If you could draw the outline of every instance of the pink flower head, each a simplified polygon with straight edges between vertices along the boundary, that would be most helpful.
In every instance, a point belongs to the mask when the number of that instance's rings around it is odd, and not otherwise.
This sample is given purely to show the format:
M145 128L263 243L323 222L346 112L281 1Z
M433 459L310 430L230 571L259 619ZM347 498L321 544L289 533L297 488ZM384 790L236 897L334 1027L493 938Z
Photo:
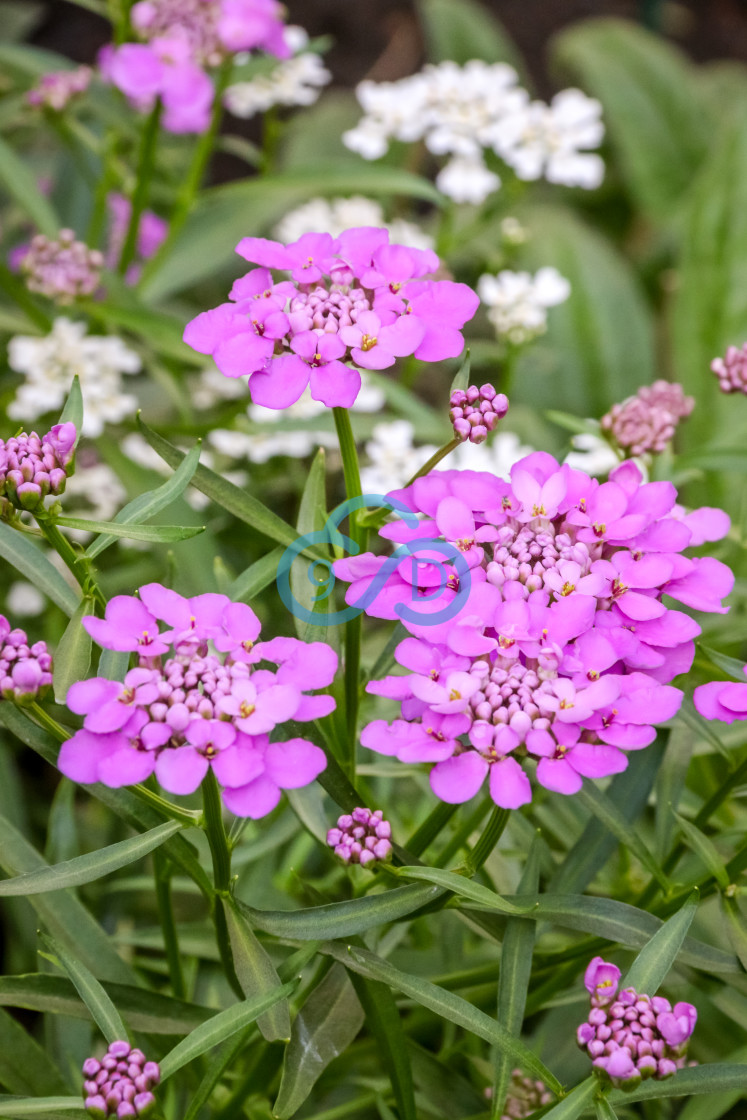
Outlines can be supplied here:
M741 347L729 346L724 357L715 358L709 367L718 379L720 390L725 393L740 392L744 394L747 393L747 341Z
M379 369L391 367L398 358L413 354L422 360L435 361L460 354L463 347L461 328L477 309L477 296L463 284L421 279L439 265L434 253L388 244L387 230L362 227L348 230L335 240L327 233L308 233L287 246L265 238L246 237L236 246L239 254L260 267L235 283L230 297L234 301L197 316L185 329L184 340L199 352L212 355L221 371L229 376L248 376L253 401L278 410L294 404L309 385L312 397L330 407L353 405L361 384L357 367ZM269 309L258 327L256 301L266 300ZM290 273L291 280L273 282L269 269Z

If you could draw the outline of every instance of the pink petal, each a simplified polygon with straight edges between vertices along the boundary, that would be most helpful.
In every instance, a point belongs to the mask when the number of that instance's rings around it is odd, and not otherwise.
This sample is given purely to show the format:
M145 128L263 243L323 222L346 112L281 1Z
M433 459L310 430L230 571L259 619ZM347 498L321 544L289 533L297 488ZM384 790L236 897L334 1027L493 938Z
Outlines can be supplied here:
M436 515L436 522L442 534L449 540L454 541L464 539L472 539L475 529L475 523L473 513L467 505L455 498L449 497L444 499L439 503Z
M193 793L199 786L207 773L209 766L207 759L193 747L183 746L176 748L166 748L159 753L155 766L156 777L162 787L172 794L183 795Z
M518 762L512 758L504 758L498 762L492 764L490 770L490 792L492 799L499 807L507 809L515 809L530 802L532 798L531 786L528 777Z
M435 795L443 801L451 804L464 802L471 799L479 790L489 769L488 764L480 755L473 751L469 751L439 763L430 771L430 783Z
M99 778L99 763L122 738L117 735L101 735L82 729L62 744L57 761L58 769L70 780L86 784L97 782Z
M239 787L244 786L256 779L264 770L264 750L237 743L218 753L213 760L213 770L217 779L221 785L231 787ZM252 742L244 736L245 742Z
M280 800L281 792L275 783L265 776L261 775L253 781L244 786L233 789L224 789L222 795L225 806L237 816L258 819L264 817L274 809Z
M400 357L412 354L423 339L425 332L425 325L415 316L406 314L401 316L390 325L383 327L379 330L379 338L382 346L396 357Z
M300 398L309 381L310 367L294 354L284 354L270 361L267 369L253 373L249 382L249 386L253 403L274 409L283 409L288 407Z
M274 268L284 270L290 268L290 261L288 251L285 246L278 242L263 238L253 237L244 237L236 247L236 252L250 262L261 265L267 268Z
M114 752L101 760L99 768L99 780L112 788L116 788L142 782L153 772L155 764L154 752L139 751L128 745Z
M351 407L357 398L361 385L361 377L359 371L339 361L331 361L324 365L310 368L311 397L330 407Z
M578 792L582 788L583 780L565 759L557 759L541 758L537 768L537 780L547 789L568 795Z
M573 769L584 777L593 778L599 778L624 771L628 764L628 760L624 753L612 746L579 743L568 752L567 758Z
M312 743L300 738L296 738L283 742L270 743L265 754L265 768L267 776L282 789L300 788L309 784L325 769L327 762L324 752Z

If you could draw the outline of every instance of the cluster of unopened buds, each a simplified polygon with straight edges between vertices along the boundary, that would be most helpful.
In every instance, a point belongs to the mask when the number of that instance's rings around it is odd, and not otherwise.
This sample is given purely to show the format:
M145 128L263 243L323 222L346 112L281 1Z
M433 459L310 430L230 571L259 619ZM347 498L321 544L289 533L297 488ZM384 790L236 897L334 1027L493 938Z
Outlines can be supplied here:
M39 233L34 237L19 263L29 290L43 295L62 305L71 303L75 298L93 294L99 286L104 259L101 252L89 248L84 242L77 240L74 231L70 229L62 229L55 240Z
M120 1120L131 1117L145 1117L152 1111L156 1102L152 1091L160 1082L160 1069L155 1061L147 1061L142 1051L131 1047L127 1041L119 1040L111 1043L106 1054L101 1060L91 1057L85 1060L82 1069L84 1076L84 1104L89 1116L98 1120L105 1120L109 1117L116 1117Z
M450 417L454 429L455 437L463 441L468 440L476 444L484 442L499 420L505 416L509 407L508 398L503 393L498 393L492 385L486 384L480 387L472 385L465 390L455 390L450 397Z
M72 473L72 467L76 437L76 428L72 421L54 425L46 435L40 437L36 432L22 433L5 441L0 438L0 503L3 498L17 508L29 510L39 510L48 494L59 495L64 491L68 475Z
M0 692L5 699L13 701L19 704L30 703L39 699L52 684L52 658L44 641L39 641L30 646L26 634L21 628L11 629L10 624L4 616L0 615Z
M92 67L80 66L72 70L55 71L42 75L37 84L27 94L27 102L35 107L44 107L60 112L66 107L71 98L84 92L89 86L93 73Z
M384 819L382 810L372 811L366 808L355 808L351 814L340 815L336 826L327 832L327 844L334 849L336 855L347 863L358 863L363 866L372 862L385 860L392 850L391 839L391 824Z
M640 388L636 394L621 404L616 404L601 420L602 429L610 432L619 448L633 456L664 451L673 436L680 421L690 415L694 406L694 398L685 395L681 385L660 379L651 385Z
M747 395L747 341L741 347L729 346L724 356L713 360L710 367L712 371L718 378L720 390L725 393L740 392Z
M337 669L337 656L328 644L281 637L256 643L261 625L251 608L224 595L209 593L188 599L154 582L139 589L139 597L117 596L108 602L104 619L85 615L83 625L96 642L107 649L137 652L139 665L126 673L123 683L100 677L74 683L67 694L67 707L84 717L83 727L61 746L58 768L75 782L101 782L113 788L140 782L154 773L163 788L176 795L195 792L211 767L222 787L224 805L238 816L263 817L277 805L282 790L308 785L327 766L322 749L302 737L270 742L269 735L287 720L311 721L331 713L336 703L329 695L307 695L307 691L329 686ZM263 661L275 664L276 671L256 667ZM161 633L158 620L169 628Z
M579 1026L577 1033L578 1045L592 1057L594 1067L616 1087L630 1091L646 1078L666 1079L686 1065L686 1050L697 1020L697 1011L693 1005L681 1001L672 1007L666 998L638 993L631 987L618 992L621 970L596 956L590 963L585 974L585 985L591 996L591 1008L587 1021Z
M513 1069L508 1091L505 1102L501 1120L524 1120L539 1109L544 1107L552 1102L553 1097L542 1080L536 1080L522 1074L521 1069ZM487 1100L491 1100L493 1096L493 1088L488 1086L483 1093Z

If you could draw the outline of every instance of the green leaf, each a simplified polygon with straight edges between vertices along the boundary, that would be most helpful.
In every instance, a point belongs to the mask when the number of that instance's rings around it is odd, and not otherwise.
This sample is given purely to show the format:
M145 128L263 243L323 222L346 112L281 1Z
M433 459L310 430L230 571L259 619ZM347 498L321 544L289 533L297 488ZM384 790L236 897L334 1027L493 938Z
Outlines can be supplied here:
M652 1080L644 1082L637 1088L627 1094L615 1089L610 1094L610 1099L615 1104L628 1104L643 1100L737 1090L744 1092L747 1088L747 1064L715 1063L708 1063L680 1070L670 1078L660 1081Z
M52 866L44 866L11 879L0 881L0 897L30 895L59 890L92 882L136 861L157 848L184 826L179 821L168 821L147 832L96 851Z
M80 518L60 517L56 519L56 525L96 533L104 533L117 537L156 543L181 541L195 536L205 531L205 526L155 525L121 525L114 521L96 521Z
M669 918L639 953L621 983L621 988L633 987L639 992L654 996L678 956L698 906L699 892L694 890L687 901L676 914Z
M470 383L470 373L471 361L469 347L465 351L465 356L452 382L450 389L450 395L459 390L466 391Z
M193 485L213 501L258 532L285 545L293 544L297 539L298 535L295 529L276 515L251 494L242 490L210 470L199 464L193 477ZM169 466L176 468L185 457L184 453L149 428L138 415L138 425L146 440Z
M612 1107L606 1097L597 1097L594 1102L597 1120L617 1120L617 1115Z
M417 1120L412 1071L408 1049L400 1015L390 988L385 984L357 974L350 969L350 978L365 1015L366 1022L390 1081L400 1120Z
M555 37L551 49L555 60L581 78L584 90L602 101L605 127L618 158L622 174L635 202L654 220L668 222L708 152L710 123L697 88L695 67L663 37L621 19L601 18L577 23Z
M207 1103L226 1070L232 1067L235 1061L255 1029L250 1024L244 1031L238 1032L218 1048L207 1064L207 1068L205 1074L196 1090L190 1092L188 1108L182 1120L196 1120Z
M67 891L56 890L52 899L44 894L30 894L29 899L38 916L55 938L76 956L98 977L127 983L133 980L132 970L119 956L104 931L73 894ZM45 878L50 869L41 856L10 823L6 818L0 816L0 864L7 873L20 876L25 873L43 872ZM12 889L7 894L15 893Z
M577 795L579 801L633 854L654 877L666 892L669 888L669 882L658 862L634 830L614 801L592 783L585 783Z
M140 495L119 511L113 521L118 524L128 525L139 520L145 521L167 506L183 493L193 476L199 461L201 447L199 443L188 453L172 476L164 483L155 489ZM85 554L92 559L114 543L115 535L98 537L88 548Z
M289 997L297 985L297 981L280 986L272 992L252 1001L245 1001L234 1005L218 1013L196 1028L181 1042L163 1058L160 1064L162 1081L166 1080L185 1065L256 1020L278 1002Z
M277 567L285 551L284 547L277 547L268 552L246 568L232 583L226 592L233 601L249 602L275 580L277 573Z
M224 907L236 974L245 997L251 999L273 994L282 985L277 972L268 954L256 937L253 931L232 900L229 900ZM291 1036L290 1012L287 1000L276 1004L258 1019L258 1026L263 1036L269 1041L288 1041Z
M698 641L697 645L700 651L715 665L735 681L745 684L745 670L743 661L735 658L730 657Z
M721 906L727 920L727 931L731 945L742 964L743 968L747 969L747 923L741 912L736 898L725 892L721 897Z
M190 1033L197 1026L211 1018L214 1012L210 1009L174 999L153 991L128 985L105 981L102 986L132 1030L169 1035ZM17 976L0 977L0 1005L8 1006L46 1013L58 1014L77 1019L90 1019L90 1011L81 1001L70 979L45 973L36 973Z
M547 419L558 426L575 434L589 434L600 435L601 431L599 423L593 420L583 419L565 412L556 410L548 410L544 414Z
M433 884L476 903L485 908L509 914L525 914L534 907L522 907L506 900L495 892L474 882L455 872L420 866L405 866L397 869L397 874L404 878L422 880Z
M543 1113L543 1120L574 1120L588 1110L594 1095L599 1091L599 1083L596 1077L591 1076L580 1083L566 1096L562 1100L547 1111Z
M68 1087L59 1071L45 1051L14 1017L0 1010L0 1083L12 1093L41 1095L63 1093Z
M627 259L613 247L613 243L579 219L571 210L546 206L529 208L522 216L532 230L532 239L524 251L523 260L531 268L553 265L572 285L569 300L550 310L547 341L525 348L518 362L512 402L558 410L584 417L601 417L614 402L622 400L656 377L653 318L639 281Z
M75 445L76 447L81 437L84 415L84 406L79 376L75 373L74 378L58 423L71 422L76 426L76 438Z
M336 962L313 990L297 1015L293 1025L290 1042L285 1051L280 1085L272 1113L279 1120L288 1120L304 1102L326 1067L349 1047L364 1024L364 1013L345 969Z
M326 477L326 452L320 446L311 464L301 498L296 528L300 538L324 528L327 518L325 485ZM329 609L329 599L317 598L331 574L329 563L325 564L299 556L293 561L290 571L290 587L293 600L307 611L313 611L317 606L323 612ZM298 638L307 641L311 640L326 641L327 624L317 626L294 614L294 624ZM317 567L327 574L319 582L316 577Z
M82 617L93 612L93 600L84 596L71 618L62 636L55 652L53 672L53 684L56 703L64 704L69 687L74 683L87 678L91 662L92 640L82 624Z
M100 983L84 965L73 956L65 951L54 939L42 934L42 941L57 958L68 975L80 997L90 1012L92 1018L108 1043L127 1039L127 1030L116 1008Z
M30 1116L36 1116L43 1120L54 1120L60 1113L68 1120L83 1120L87 1115L86 1111L81 1107L82 1096L17 1097L0 1095L0 1114L9 1120Z
M35 544L21 532L13 529L4 522L0 522L0 556L19 571L25 579L32 576L32 581L36 587L69 616L73 615L78 607L79 599L75 591L70 588L64 578Z
M729 885L729 876L726 870L725 864L711 840L696 826L678 813L673 813L689 845L699 856L722 889L726 890Z
M84 301L83 306L86 312L94 318L107 324L130 331L158 352L185 365L205 369L205 358L182 341L185 322L184 317L173 315L147 307L143 303L134 301L129 305L115 304L108 300L103 302Z
M237 899L237 905L252 926L278 937L299 940L314 940L352 936L383 924L405 917L442 895L444 889L428 884L395 888L381 894L294 911L267 911L254 909Z
M471 0L420 0L419 5L424 28L429 60L435 62L450 60L462 65L475 58L489 62L508 62L521 72L523 68L521 57L507 33L500 23L484 5Z
M184 228L168 256L153 269L145 271L140 290L144 303L152 304L228 267L241 267L235 256L235 246L241 238L249 234L260 234L291 209L313 195L330 197L360 193L377 196L402 195L441 205L443 198L428 180L407 171L348 157L293 169L276 175L258 176L203 190Z
M19 207L24 211L38 231L51 238L55 238L61 227L61 223L51 204L38 188L36 174L16 153L6 141L0 138L0 181Z

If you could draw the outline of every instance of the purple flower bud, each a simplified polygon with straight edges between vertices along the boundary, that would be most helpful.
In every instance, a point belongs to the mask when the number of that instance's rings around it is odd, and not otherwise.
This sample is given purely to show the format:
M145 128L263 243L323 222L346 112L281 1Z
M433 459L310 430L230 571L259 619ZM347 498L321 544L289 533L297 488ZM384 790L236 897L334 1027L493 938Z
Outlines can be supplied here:
M356 808L353 813L340 816L335 827L329 830L327 836L327 844L335 849L335 854L348 863L354 862L364 866L386 859L392 850L390 839L391 829L389 822L382 820L382 810L372 812L365 808Z
M462 441L469 440L477 444L483 442L495 425L508 411L508 398L503 394L497 394L493 386L488 384L481 387L471 386L465 392L460 390L455 391L450 398L450 417L456 437Z
M84 1106L90 1115L97 1120L106 1120L108 1113L107 1105L105 1099L99 1095L95 1095L87 1098L84 1102Z
M101 1068L100 1063L94 1058L92 1057L85 1060L82 1067L82 1071L85 1076L91 1078L95 1077L99 1072Z
M147 1091L137 1094L134 1098L133 1103L138 1116L145 1116L155 1107L155 1098L152 1092Z
M590 963L585 972L584 981L585 987L595 1001L603 1005L611 1001L616 994L621 974L620 970L613 964L606 962L600 957L595 957Z
M711 370L718 378L720 390L725 393L739 392L747 394L747 342L741 348L729 346L724 357L715 359L710 366Z
M133 1104L127 1101L123 1101L116 1107L116 1114L119 1120L124 1120L129 1117L133 1117L137 1115L136 1109Z
M658 1079L664 1079L673 1075L677 1069L675 1062L667 1058L663 1058L658 1061L657 1072Z
M642 1055L637 1060L636 1065L643 1080L656 1075L658 1067L656 1059L651 1055Z

